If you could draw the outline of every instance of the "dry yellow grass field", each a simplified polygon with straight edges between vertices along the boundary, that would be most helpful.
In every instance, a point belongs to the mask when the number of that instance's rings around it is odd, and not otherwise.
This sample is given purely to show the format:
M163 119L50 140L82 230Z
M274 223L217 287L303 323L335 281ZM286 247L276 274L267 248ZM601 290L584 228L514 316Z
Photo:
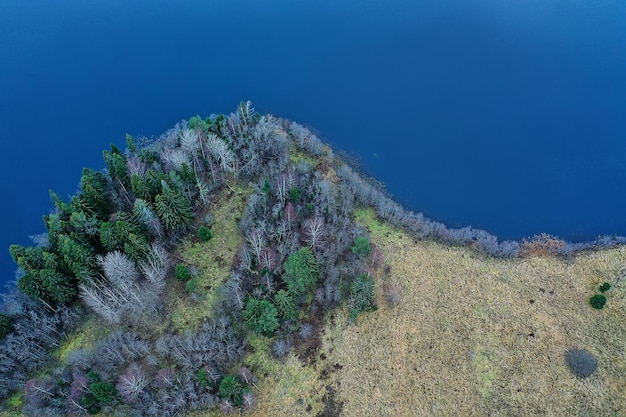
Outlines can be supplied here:
M359 211L359 220L369 226L373 241L391 267L391 275L377 279L379 301L384 298L382 286L398 286L403 299L396 308L389 308L382 301L380 311L365 316L354 325L345 325L345 318L327 329L325 348L330 352L328 359L343 366L335 375L345 416L431 416L436 415L487 416L626 416L626 308L624 287L618 281L626 262L626 248L581 254L570 261L549 257L503 260L480 256L468 248L452 247L429 241L414 242L403 233L380 224L370 211ZM586 348L598 357L598 370L587 379L578 379L569 372L564 360L565 351L572 347ZM612 284L605 310L596 311L589 306L588 298L597 292L597 286L606 281Z
M543 257L503 260L483 256L465 247L453 247L431 241L414 241L403 232L378 222L371 210L359 210L356 218L370 229L372 241L392 270L388 275L379 270L376 281L379 311L360 315L355 324L350 324L347 310L341 310L327 324L319 360L315 364L304 366L291 354L285 364L260 382L260 403L251 416L537 416L626 416L626 291L618 280L626 263L626 248L580 254L571 260ZM564 356L570 347L589 349L598 359L598 370L587 378L576 378L565 365ZM605 310L594 311L587 302L605 280L613 284ZM401 301L394 308L383 302L388 289L400 291ZM324 411L323 397L334 399L334 403Z

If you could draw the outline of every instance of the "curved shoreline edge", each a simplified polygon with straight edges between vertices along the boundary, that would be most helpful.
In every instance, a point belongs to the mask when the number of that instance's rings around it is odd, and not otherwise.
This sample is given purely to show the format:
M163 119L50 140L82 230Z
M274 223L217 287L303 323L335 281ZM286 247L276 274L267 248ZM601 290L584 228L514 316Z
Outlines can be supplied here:
M529 239L515 240L500 240L497 236L482 229L478 229L468 225L461 228L449 228L444 223L432 220L421 213L407 209L397 202L380 186L359 172L346 161L342 159L341 164L336 170L337 175L350 186L355 196L361 204L375 207L378 216L396 226L408 231L415 239L435 239L445 243L457 245L468 245L485 254L497 257L515 257L533 254L549 254L567 257L583 251L607 249L626 244L626 236L603 235L593 240L574 243L559 238L559 237L543 233ZM294 136L302 138L301 145L304 150L321 157L323 148L331 149L307 128L300 125L296 122L280 119L289 124L289 129Z

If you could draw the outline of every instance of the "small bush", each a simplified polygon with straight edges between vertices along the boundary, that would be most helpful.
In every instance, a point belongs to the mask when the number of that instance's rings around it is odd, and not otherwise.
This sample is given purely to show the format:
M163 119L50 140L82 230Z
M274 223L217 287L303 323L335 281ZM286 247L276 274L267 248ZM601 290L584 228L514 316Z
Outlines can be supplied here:
M198 385L205 387L209 386L209 379L207 370L203 366L197 373L197 377Z
M238 406L243 406L243 395L246 391L244 386L237 376L231 375L224 378L221 382L219 388L219 394L222 399L230 401L233 405Z
M305 323L301 325L298 333L301 339L307 339L312 336L313 332L313 327L310 323Z
M196 278L195 278L187 281L185 285L186 290L190 293L196 293L199 285L198 279Z
M369 239L366 237L362 236L355 239L354 244L351 248L352 252L358 256L362 257L366 257L370 254L371 250L371 245Z
M189 269L186 265L182 264L177 264L175 268L175 275L176 279L182 282L187 282L191 277L191 273Z
M2 339L10 332L12 328L10 318L4 314L0 314L0 339Z
M203 225L199 227L197 234L199 239L204 242L209 241L212 237L213 236L211 231L208 226Z
M398 305L401 301L402 297L399 289L397 285L386 285L384 288L384 292L386 301L389 307L394 307Z
M357 276L354 280L350 288L350 297L349 304L354 313L351 312L351 317L362 311L370 311L375 309L374 296L375 298L375 287L373 279L366 272Z
M590 305L595 309L599 309L597 310L603 309L605 305L607 300L606 298L607 297L602 294L597 294L592 297L589 300Z
M607 282L606 282L599 286L599 291L603 293L611 289L611 284Z
M244 320L249 329L257 333L267 336L273 336L275 330L279 327L278 312L275 306L270 301L251 298L247 302L243 314Z
M597 369L597 360L591 352L583 349L571 349L566 353L565 358L567 364L572 373L573 373L578 377L584 378L592 374Z
M284 339L279 339L273 344L272 348L272 352L274 356L279 358L284 356L288 354L291 349L291 346L288 340Z
M111 384L107 383L103 381L98 381L100 382L95 382L90 385L90 390L94 398L102 404L109 404L116 398L117 394L115 387Z

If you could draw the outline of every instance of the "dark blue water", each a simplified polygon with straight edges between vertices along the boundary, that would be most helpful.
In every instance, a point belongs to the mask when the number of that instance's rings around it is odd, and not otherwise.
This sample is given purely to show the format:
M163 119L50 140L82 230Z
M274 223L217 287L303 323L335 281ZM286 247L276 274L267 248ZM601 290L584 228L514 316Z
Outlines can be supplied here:
M410 207L453 226L475 225L505 238L519 238L546 231L574 241L591 239L601 234L626 234L626 2L529 0L523 2L439 0L357 0L276 1L230 0L199 1L43 1L1 0L0 9L0 185L3 199L0 240L0 281L12 279L14 267L6 249L11 242L28 243L28 235L44 231L41 216L49 211L48 188L68 197L76 191L83 166L102 168L101 152L111 142L123 146L125 133L157 135L189 115L231 112L242 99L252 99L258 111L291 118L315 128L326 142L359 156L365 168L387 184L389 191Z

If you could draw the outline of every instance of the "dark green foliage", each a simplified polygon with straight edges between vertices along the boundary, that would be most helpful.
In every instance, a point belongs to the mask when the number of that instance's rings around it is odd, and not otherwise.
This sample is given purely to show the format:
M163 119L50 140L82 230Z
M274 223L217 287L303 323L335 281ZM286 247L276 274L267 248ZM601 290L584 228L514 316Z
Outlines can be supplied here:
M102 223L99 230L100 242L102 246L108 253L117 250L125 252L131 259L136 260L142 259L149 250L149 240L145 229L132 213L118 212L114 221Z
M12 326L11 321L9 317L3 314L0 314L0 340L4 338L12 329Z
M103 381L98 381L90 384L90 390L95 399L104 405L112 403L115 399L117 395L115 388L112 384L107 383Z
M105 175L92 169L84 168L80 183L81 191L77 197L73 198L74 211L78 211L79 207L88 213L103 221L108 219L109 215L115 210L110 196L109 187L109 182Z
M605 295L601 294L597 294L592 297L589 300L590 305L595 309L599 309L597 310L603 309L605 305L607 300Z
M251 331L271 337L279 326L278 317L278 312L275 306L271 302L254 298L250 298L246 304L242 315L247 326Z
M355 239L354 244L351 248L351 251L358 256L362 257L366 257L370 254L371 250L371 246L370 242L368 238L364 236L361 236Z
M85 408L88 414L93 415L98 414L101 410L100 404L96 398L91 394L82 396L80 402L81 406Z
M130 177L129 179L128 168L126 157L111 143L111 152L105 151L103 153L103 157L107 167L107 171L112 180L118 182L122 185L129 185Z
M145 179L137 175L131 175L130 182L131 189L136 196L150 202L154 202L156 197L162 191L162 181L168 179L168 177L164 172L153 169L150 169L146 172Z
M289 190L288 199L294 203L296 203L300 201L301 195L301 190L298 188L294 187Z
M76 211L71 213L69 223L74 230L81 235L88 237L96 235L100 226L101 222L92 215L88 215L82 211Z
M25 247L18 245L11 245L9 249L12 256L16 263L24 270L24 275L18 280L18 288L26 295L35 299L41 299L49 303L56 304L64 304L73 301L77 295L76 283L72 277L68 276L56 268L64 263L57 253L45 251L42 247Z
M127 133L126 136L126 145L128 149L131 153L136 153L138 149L136 143L135 138L131 135Z
M212 237L212 233L209 227L205 226L206 225L201 225L198 230L197 234L199 239L204 242L209 241Z
M49 190L50 199L54 206L57 214L58 214L64 218L68 218L72 211L70 204L64 201L58 194L51 190Z
M59 235L57 244L59 252L63 259L65 265L69 271L78 281L83 282L94 276L97 263L95 254L92 246L82 241L66 235Z
M599 291L603 293L611 289L611 284L607 282L606 282L602 284L598 287Z
M219 394L221 398L231 401L233 405L238 406L243 406L243 395L246 391L244 386L237 376L230 375L221 380L219 388Z
M308 248L304 247L289 256L284 266L285 271L281 278L287 285L289 292L296 297L303 295L315 288L319 277L319 269L317 261L312 251Z
M596 370L598 363L594 355L589 351L582 349L571 349L566 353L565 358L567 364L572 373L578 377L583 378L589 376Z
M90 393L97 402L104 405L110 404L114 400L116 399L117 395L116 389L113 385L102 380L99 374L92 370L87 373L87 376L90 384L89 385Z
M375 309L375 304L374 300L375 296L375 287L373 279L366 272L357 276L352 283L350 287L350 298L349 302L350 306L357 316L359 312L366 311L370 311Z
M57 304L66 304L75 300L77 296L77 287L70 277L68 277L53 269L46 268L39 271L39 281L43 288L44 292L41 298L48 302L51 302Z
M170 186L164 181L162 183L162 193L156 196L155 203L157 213L167 231L178 232L184 230L190 224L193 219L193 212L192 205L182 193Z
M182 282L187 282L191 277L191 273L189 269L186 265L178 263L175 267L175 275L176 279Z
M211 121L208 117L205 121L198 115L191 117L188 121L188 128L191 129L200 129L205 132L208 132L208 130L211 124Z
M210 382L207 370L203 366L197 373L197 377L198 385L202 386L203 387L208 387Z
M292 320L296 319L298 313L296 307L296 303L292 296L285 290L279 290L274 297L274 305L275 305L279 315L284 321Z
M9 246L9 251L13 259L18 265L22 269L27 272L33 269L40 269L44 267L43 253L43 249L39 247L27 247L20 245L14 244Z
M130 179L130 183L132 192L134 193L136 197L148 201L152 201L157 194L152 195L148 182L143 179L139 175L133 174Z

